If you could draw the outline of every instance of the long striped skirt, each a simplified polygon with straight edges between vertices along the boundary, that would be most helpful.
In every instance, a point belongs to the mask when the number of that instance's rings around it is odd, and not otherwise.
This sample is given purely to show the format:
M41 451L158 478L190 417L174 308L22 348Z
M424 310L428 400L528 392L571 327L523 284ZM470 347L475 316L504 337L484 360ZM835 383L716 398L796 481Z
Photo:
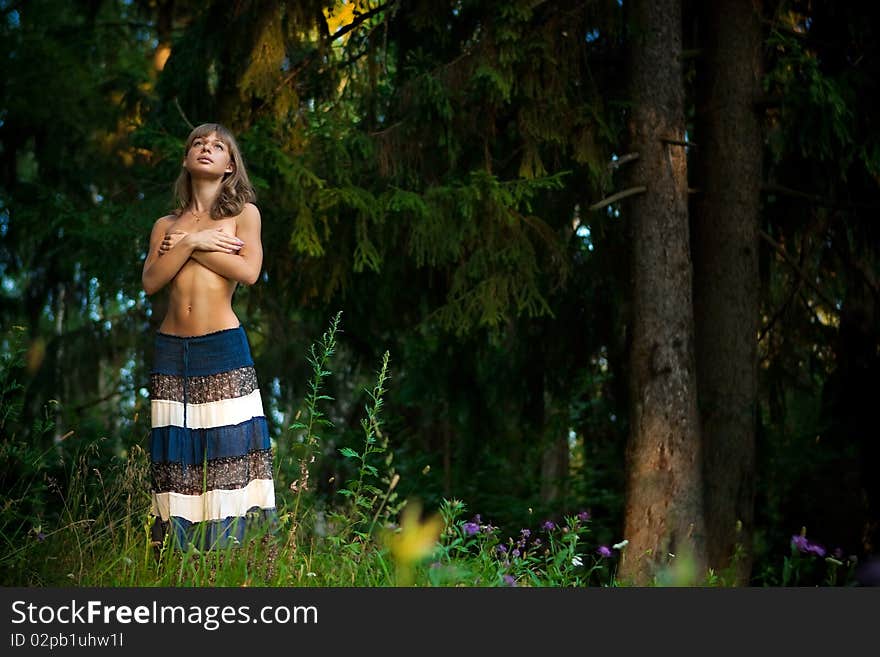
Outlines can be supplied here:
M152 513L154 517L154 539L170 532L171 543L184 550L193 545L201 550L243 543L246 534L273 530L277 521L272 466L272 450L253 361L244 328L240 326L199 336L181 337L160 333L156 334L154 364L151 374L151 459Z

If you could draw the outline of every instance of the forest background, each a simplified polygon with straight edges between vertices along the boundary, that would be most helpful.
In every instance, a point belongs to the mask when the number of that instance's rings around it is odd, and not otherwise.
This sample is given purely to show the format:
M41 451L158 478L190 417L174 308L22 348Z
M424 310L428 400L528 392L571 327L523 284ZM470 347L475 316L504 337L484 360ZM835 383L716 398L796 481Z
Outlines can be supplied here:
M731 584L789 584L798 554L823 559L796 583L830 583L826 568L871 563L880 539L879 441L873 414L880 368L877 212L880 208L880 125L872 102L880 76L878 6L817 0L718 1L536 0L373 1L1 0L0 13L0 321L3 349L0 430L2 569L4 583L93 582L62 562L64 529L95 524L91 499L123 490L127 516L142 517L150 504L148 487L129 489L132 462L144 459L149 429L148 372L165 296L145 297L139 280L151 225L169 210L185 137L193 125L217 120L237 134L263 216L264 268L257 285L237 289L233 304L250 337L276 452L280 505L298 504L306 472L312 534L358 472L374 476L385 514L414 499L429 511L455 500L462 513L508 534L573 517L589 518L592 546L615 547L621 578L647 584L681 551ZM386 351L389 357L379 422L361 422ZM309 354L340 316L330 363L316 370ZM71 481L82 484L81 518L71 514ZM314 441L307 418L331 421Z

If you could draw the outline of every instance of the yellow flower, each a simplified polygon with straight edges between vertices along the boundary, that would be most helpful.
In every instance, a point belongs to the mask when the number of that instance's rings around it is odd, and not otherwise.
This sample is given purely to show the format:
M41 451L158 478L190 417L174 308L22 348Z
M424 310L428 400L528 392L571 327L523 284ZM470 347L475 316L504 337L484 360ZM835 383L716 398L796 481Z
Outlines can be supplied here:
M419 502L409 501L401 512L400 529L389 537L388 542L392 555L399 565L406 567L419 561L430 555L436 546L444 524L439 514L435 514L422 521L421 516L421 506Z

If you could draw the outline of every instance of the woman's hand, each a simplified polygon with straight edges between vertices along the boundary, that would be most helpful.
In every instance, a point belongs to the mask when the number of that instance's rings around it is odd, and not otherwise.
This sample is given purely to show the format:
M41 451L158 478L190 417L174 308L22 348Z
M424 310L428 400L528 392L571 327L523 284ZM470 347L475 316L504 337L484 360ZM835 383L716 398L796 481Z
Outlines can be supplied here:
M226 233L223 228L216 229L204 230L192 233L185 233L179 239L186 239L194 250L223 252L226 253L238 253L244 245L243 241L236 237Z
M189 233L182 231L170 231L165 234L159 248L159 256L163 255L172 248Z

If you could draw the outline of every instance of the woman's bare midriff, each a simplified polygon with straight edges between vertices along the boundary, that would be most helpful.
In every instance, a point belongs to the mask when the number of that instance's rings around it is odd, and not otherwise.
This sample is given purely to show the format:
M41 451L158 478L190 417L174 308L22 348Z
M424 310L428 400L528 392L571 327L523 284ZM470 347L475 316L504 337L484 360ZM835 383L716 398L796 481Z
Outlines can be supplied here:
M183 266L169 284L169 305L164 319L158 330L162 333L184 337L197 336L239 326L240 322L232 309L232 296L237 284L211 270L191 258ZM234 223L231 231L234 235Z

